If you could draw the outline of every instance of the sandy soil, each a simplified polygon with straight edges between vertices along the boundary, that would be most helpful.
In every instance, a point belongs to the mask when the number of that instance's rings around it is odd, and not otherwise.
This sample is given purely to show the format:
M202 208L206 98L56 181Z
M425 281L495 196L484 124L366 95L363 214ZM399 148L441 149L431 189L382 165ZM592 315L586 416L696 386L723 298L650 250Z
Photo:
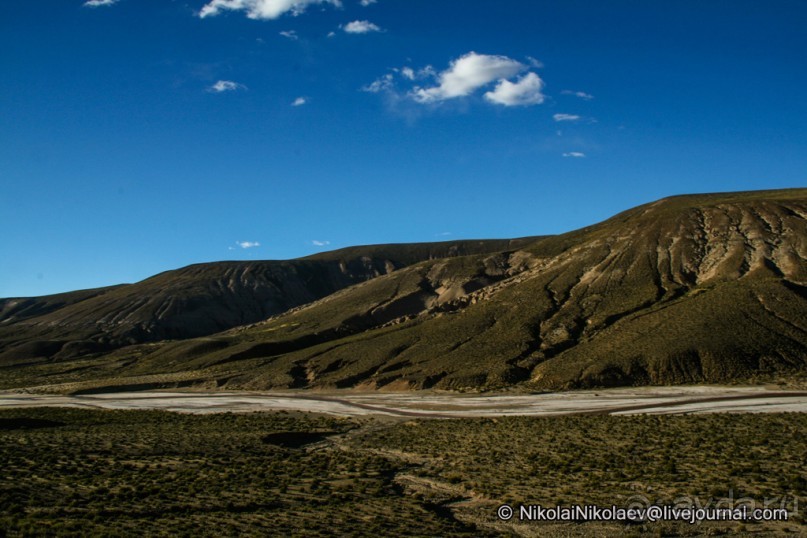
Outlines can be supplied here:
M691 386L687 387L648 387L572 392L508 395L467 395L430 392L382 393L359 393L346 391L326 392L175 392L151 391L110 393L87 395L50 395L0 391L0 408L55 406L115 409L156 409L192 413L243 412L274 410L293 410L319 412L342 416L377 415L444 418L465 417L489 417L517 415L608 414L668 414L734 412L807 412L807 391L782 391L760 387Z

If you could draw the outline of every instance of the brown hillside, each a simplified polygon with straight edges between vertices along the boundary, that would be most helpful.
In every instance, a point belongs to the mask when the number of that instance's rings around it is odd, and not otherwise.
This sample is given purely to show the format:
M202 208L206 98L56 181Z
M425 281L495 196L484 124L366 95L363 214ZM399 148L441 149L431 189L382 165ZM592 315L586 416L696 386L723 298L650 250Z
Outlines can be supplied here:
M126 348L82 364L82 374L71 375L51 361L44 370L55 379L122 378L159 374L190 383L210 383L229 388L313 387L491 389L519 384L531 388L558 388L744 380L805 372L807 357L807 189L674 197L632 209L594 226L562 235L509 245L494 252L425 260L343 289L259 322L205 338Z

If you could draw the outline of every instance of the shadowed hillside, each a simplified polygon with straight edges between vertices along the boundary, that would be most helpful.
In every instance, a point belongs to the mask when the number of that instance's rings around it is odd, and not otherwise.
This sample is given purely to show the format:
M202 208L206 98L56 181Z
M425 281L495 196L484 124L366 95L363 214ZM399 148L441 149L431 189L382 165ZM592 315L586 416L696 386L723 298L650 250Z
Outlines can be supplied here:
M558 236L507 243L486 243L464 256L414 255L394 266L367 265L351 283L340 280L336 252L285 263L299 271L300 264L318 262L333 268L326 283L305 295L295 279L277 290L274 308L245 308L249 315L238 321L239 303L256 304L249 287L244 285L226 309L232 330L202 338L129 347L95 358L76 356L73 361L60 361L59 350L39 366L13 373L27 379L69 381L98 378L106 381L149 375L164 382L206 383L229 388L330 387L381 389L492 389L519 384L531 388L576 388L618 385L732 381L805 372L807 355L807 189L673 197L632 209L594 226ZM95 305L112 305L109 297L128 292L131 304L150 301L131 286L109 290L68 305L5 327L5 341L15 326L38 327L37 320L57 320L65 312L85 311L83 319L93 319ZM162 302L175 300L171 287L189 268L161 275ZM2 359L8 367L29 342L5 352ZM354 252L354 259L387 260L391 257ZM111 306L111 312L126 319L126 312ZM161 337L176 337L165 324ZM52 299L42 310L54 308Z
M425 244L384 245L348 248L290 261L225 262L200 264L162 273L138 283L31 298L0 299L0 365L35 359L67 359L138 343L203 336L256 321L326 296L338 290L423 260L495 251L526 240L459 241Z

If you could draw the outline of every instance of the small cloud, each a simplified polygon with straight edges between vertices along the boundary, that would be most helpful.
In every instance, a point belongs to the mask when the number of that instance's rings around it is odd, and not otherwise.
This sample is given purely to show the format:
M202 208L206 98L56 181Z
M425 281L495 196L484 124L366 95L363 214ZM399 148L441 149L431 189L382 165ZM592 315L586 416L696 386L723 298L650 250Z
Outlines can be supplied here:
M357 20L351 22L347 24L342 27L344 32L354 34L363 34L373 32L382 32L381 28L375 24L366 20Z
M407 66L400 68L391 68L392 71L398 74L405 79L412 81L436 77L437 73L431 65L427 65L427 66L416 71L412 67Z
M373 4L377 3L377 0L360 0L360 5L366 7Z
M437 74L436 70L430 65L428 65L423 68L417 71L417 78L421 79L428 78L436 78Z
M109 6L115 4L120 0L88 0L84 2L83 7L94 7Z
M291 106L292 106L296 107L301 106L307 103L307 98L300 96L302 97L298 97L292 102Z
M315 246L321 247L330 245L330 241L328 241L312 240L311 243Z
M580 152L567 152L562 154L563 157L580 158L585 158L586 156L584 153Z
M370 84L362 87L362 91L373 93L378 93L382 91L392 91L393 87L393 74L388 73L377 79Z
M561 113L553 114L553 118L555 122L571 121L577 121L582 118L578 115Z
M449 232L445 231L447 232L441 232L434 235L437 237L442 237L451 236L453 232Z
M236 82L224 80L220 80L208 88L208 91L214 93L220 93L230 91L243 90L248 89L244 85Z
M245 11L247 17L251 19L262 20L276 19L289 12L294 16L302 15L309 5L320 4L330 4L336 7L342 7L341 0L211 0L199 10L198 17L203 18L219 15L223 11L227 10L236 11Z
M335 37L336 33L334 31L330 31L327 35L326 37L330 38Z
M526 56L529 65L534 68L539 69L544 67L544 63L539 60L531 56Z
M248 249L253 248L260 247L260 243L256 241L255 242L247 241L236 241L236 245L243 249Z
M563 90L560 94L568 95L572 95L585 100L590 100L594 98L594 96L585 92L568 90Z
M300 38L299 37L294 30L290 30L288 31L283 31L279 32L279 36L280 35L287 38L291 40L297 40Z
M542 103L546 97L541 93L543 86L543 81L534 73L530 72L523 76L515 83L505 80L500 80L493 91L486 92L484 96L490 102L506 106L528 106Z

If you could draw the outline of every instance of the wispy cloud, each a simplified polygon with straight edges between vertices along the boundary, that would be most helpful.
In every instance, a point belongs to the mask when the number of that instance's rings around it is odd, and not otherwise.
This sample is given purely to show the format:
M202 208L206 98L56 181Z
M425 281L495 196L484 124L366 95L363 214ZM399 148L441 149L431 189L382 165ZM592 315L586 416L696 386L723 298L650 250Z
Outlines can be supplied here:
M214 93L219 93L231 91L242 90L248 89L244 85L233 81L224 80L220 80L208 88L208 91Z
M300 38L299 37L294 30L291 30L287 31L280 31L279 34L280 35L287 38L291 40L297 40Z
M529 65L534 68L543 68L544 66L543 62L531 56L526 56Z
M378 25L366 20L357 20L348 23L342 27L344 32L352 34L362 34L374 32L381 32L382 30Z
M515 83L505 80L500 80L493 91L486 92L484 96L489 101L493 103L505 106L528 106L542 103L545 98L541 91L544 85L542 80L534 73L530 72L523 76Z
M434 235L437 237L444 237L451 236L452 234L452 232L444 231L446 232L441 232Z
M377 0L360 0L360 4L365 7L377 3Z
M394 78L391 73L387 73L366 86L362 87L362 91L373 93L378 93L384 91L393 91L394 87Z
M562 113L557 113L553 115L553 120L557 122L572 121L577 121L582 118L578 115Z
M85 7L94 7L109 6L115 4L120 0L86 0L83 5Z
M315 246L321 247L330 245L330 241L325 240L325 241L316 240L312 240L311 243Z
M308 98L300 96L302 97L298 97L292 102L291 106L297 107L300 106L304 105L307 103L307 99Z
M290 13L295 16L303 13L309 5L324 4L330 4L336 7L342 7L341 0L211 0L199 10L198 17L203 18L210 16L215 16L226 10L235 11L245 11L248 18L253 19L276 19L285 14Z
M579 152L567 152L562 154L563 157L578 158L584 158L586 157L585 153Z
M594 98L594 96L588 93L581 91L563 90L560 94L568 95L572 95L585 100L590 100Z
M236 241L236 245L243 249L247 249L259 247L261 246L259 242L255 241Z
M391 73L386 73L371 83L361 88L362 91L373 93L377 93L385 91L395 95L395 84L394 79L396 74L406 81L412 81L430 79L434 79L438 76L432 65L428 65L423 68L416 70L411 67L407 66L400 68L390 68Z
M436 78L437 74L432 65L428 65L423 68L416 70L411 67L407 66L400 68L394 68L390 69L395 73L397 73L403 78L411 81Z

